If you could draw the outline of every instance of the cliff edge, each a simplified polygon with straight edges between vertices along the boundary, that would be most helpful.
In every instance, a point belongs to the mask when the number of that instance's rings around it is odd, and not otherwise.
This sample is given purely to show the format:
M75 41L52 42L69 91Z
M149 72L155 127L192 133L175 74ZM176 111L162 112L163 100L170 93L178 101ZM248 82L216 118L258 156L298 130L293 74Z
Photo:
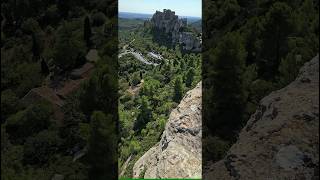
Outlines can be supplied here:
M231 148L224 159L208 167L204 168L204 179L209 180L246 180L250 179L265 180L314 180L319 179L319 56L318 55L302 67L296 80L284 88L274 92L262 99L256 112L252 115L247 124L242 130L237 141Z
M156 178L200 178L203 170L203 179L208 180L247 180L251 179L262 180L315 180L319 179L319 56L317 56L302 67L298 76L294 81L284 88L273 92L261 100L259 106L240 133L238 141L234 144L228 152L225 158L202 169L201 146L202 129L201 116L201 83L198 84L196 88L187 93L177 108L172 111L162 136L161 141L141 157L134 165L133 172L133 177Z
M144 154L135 164L133 170L133 177L135 178L139 177L150 178L197 178L201 177L202 170L201 153L202 146L201 143L202 134L201 111L201 81L194 89L187 92L177 108L172 111L161 138L160 142Z

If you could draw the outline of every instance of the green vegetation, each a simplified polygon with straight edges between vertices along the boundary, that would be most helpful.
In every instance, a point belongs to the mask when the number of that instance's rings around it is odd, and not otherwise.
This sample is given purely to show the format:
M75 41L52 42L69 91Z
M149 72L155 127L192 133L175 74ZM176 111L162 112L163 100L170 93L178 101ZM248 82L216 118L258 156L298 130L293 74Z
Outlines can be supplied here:
M86 16L84 23L84 39L86 42L87 47L89 47L91 43L91 39L92 33L91 29L90 20L88 16Z
M75 33L75 30L79 28L80 24L79 22L79 25L71 23L63 23L59 30L58 29L56 42L54 46L53 56L54 62L56 65L63 69L68 69L72 68L81 63L78 62L84 57L86 51L85 44L82 39L83 38L78 37L80 33L78 34Z
M261 99L272 91L283 87L295 79L301 66L306 62L310 60L318 53L319 43L319 2L310 0L278 1L252 0L253 1L226 0L210 1L204 2L203 50L203 102L203 120L204 124L203 141L205 149L202 156L204 161L218 161L224 156L230 146L237 138L239 132L256 109Z
M213 74L210 74L213 86L212 89L212 95L210 98L212 102L211 106L212 110L210 120L207 124L212 132L222 137L229 137L231 132L229 131L238 127L233 127L239 125L242 120L239 115L243 114L245 103L244 81L245 63L246 54L245 50L243 46L243 40L239 33L229 33L223 38L213 52L209 53L213 56L212 59ZM232 113L229 111L232 110Z
M118 175L117 170L117 127L118 117L113 116L117 113L118 106L117 101L118 80L117 75L117 29L113 28L117 19L117 2L110 0L92 1L88 0L80 1L61 0L57 1L6 0L1 3L1 111L1 179L12 180L51 180L56 174L70 180L105 179L116 179ZM91 74L87 76L88 80L82 79L81 84L76 87L72 93L68 92L64 95L57 95L64 85L71 81L69 77L72 71L76 68L82 67L86 60L85 56L91 48L97 49L99 57Z
M299 68L318 53L319 45L319 2L311 0L278 1L270 0L230 0L204 1L203 40L203 55L181 52L179 46L169 46L166 35L152 30L143 20L119 19L119 29L117 23L117 2L112 0L84 0L80 1L62 0L55 1L5 0L1 3L1 136L1 179L12 180L50 180L56 173L69 180L104 179L116 179L120 171L124 177L131 177L133 164L148 150L158 142L172 109L176 107L186 92L194 87L203 77L203 131L204 143L208 148L203 150L205 161L217 161L222 158L235 140L240 130L258 106L260 100L270 92L283 87L296 78ZM94 64L94 69L75 91L66 96L58 94L58 101L34 97L30 100L24 98L28 94L37 93L34 88L44 87L49 88L55 93L69 78L72 71L86 63L85 55L92 48L97 49L100 58ZM118 48L121 54L125 49L137 51L151 64L145 63L130 54L122 55L117 64ZM198 33L201 29L199 21L181 30ZM161 55L160 60L149 56L150 52ZM127 167L123 169L125 162L131 157ZM119 30L119 44L117 34Z
M155 39L149 26L144 26L143 20L135 19L119 19L119 44L120 54L125 51L124 49L130 50L131 48L137 52L140 52L145 59L149 62L157 63L158 65L146 64L138 60L131 54L122 55L119 59L119 91L120 99L119 108L120 136L121 140L119 144L119 172L123 172L123 177L129 178L132 177L132 171L134 163L147 151L158 142L167 122L171 110L177 106L186 92L194 87L201 80L201 54L196 54L192 53L184 54L180 51L180 47L169 48L163 45L156 39ZM162 59L156 59L149 56L149 51L162 56ZM125 163L131 156L131 159L125 169L123 169Z
M117 147L116 134L115 123L113 120L114 118L109 113L107 117L103 112L99 111L95 111L92 115L91 120L91 135L89 140L88 161L91 165L89 172L89 178L92 179L102 180L109 179L115 179L116 177L112 174L105 170L108 169L114 169L114 167L117 167Z

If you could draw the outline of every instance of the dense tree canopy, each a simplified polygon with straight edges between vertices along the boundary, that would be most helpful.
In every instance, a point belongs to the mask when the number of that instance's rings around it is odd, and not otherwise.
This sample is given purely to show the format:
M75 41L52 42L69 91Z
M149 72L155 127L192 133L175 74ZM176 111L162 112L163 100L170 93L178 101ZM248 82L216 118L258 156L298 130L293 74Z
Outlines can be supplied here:
M212 116L208 124L213 132L222 136L224 132L228 134L234 130L240 124L242 119L238 116L243 113L245 104L244 83L245 62L246 56L246 52L243 46L243 40L239 33L230 33L225 36L220 42L217 47L214 51L210 60L212 63L213 70L211 75L212 81L214 85L212 91Z
M118 55L113 55L117 47L117 29L109 28L107 33L105 26L116 23L116 1L110 0L99 1L45 0L6 0L1 3L1 116L1 132L2 136L1 143L1 164L1 179L30 180L37 179L41 180L52 179L55 174L62 175L65 179L76 180L90 179L88 170L100 172L103 161L108 161L111 156L115 159L116 154L105 153L105 159L100 157L99 161L89 161L91 155L86 157L89 144L91 130L90 125L92 113L96 111L101 111L107 115L101 119L99 123L109 122L114 127L100 126L100 130L111 128L114 132L117 127L117 117L109 117L110 114L117 114L117 64L114 58ZM81 80L81 85L66 96L58 95L58 91L68 82L76 82L70 79L70 73L76 68L80 68L86 61L85 56L89 49L94 47L100 55L92 73L87 76L88 80ZM95 146L104 146L115 150L116 142L112 145L102 141L90 142ZM109 168L99 178L106 177L110 179L108 175L113 175L117 172ZM94 18L96 14L100 15L95 19L99 26L92 28L89 19ZM116 161L110 166L117 168ZM104 135L96 134L97 138ZM89 148L91 153L93 148Z
M226 1L220 0L216 1L204 0L203 25L203 63L202 67L203 89L203 113L204 144L213 148L204 150L205 157L204 161L219 161L236 138L237 134L251 115L255 111L260 100L272 91L283 87L295 79L301 66L312 58L318 53L319 43L319 4L312 0L278 1L259 0L241 1Z

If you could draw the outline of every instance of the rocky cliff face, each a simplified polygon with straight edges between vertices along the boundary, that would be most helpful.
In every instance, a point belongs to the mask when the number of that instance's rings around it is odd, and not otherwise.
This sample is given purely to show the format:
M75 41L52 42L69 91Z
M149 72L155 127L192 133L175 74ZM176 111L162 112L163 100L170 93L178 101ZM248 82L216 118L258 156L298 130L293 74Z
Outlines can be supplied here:
M260 105L256 112L252 115L247 124L242 130L239 136L239 139L231 148L224 159L207 167L203 167L203 179L208 180L249 180L253 179L262 180L314 180L319 179L319 57L317 56L303 66L297 79L286 87L272 93L261 100ZM201 126L201 82L197 87L187 93L177 108L172 111L160 142L152 148L137 161L133 169L133 176L138 177L142 175L146 178L182 178L201 177Z
M152 26L162 30L164 30L165 33L177 32L181 28L187 26L187 20L185 19L179 19L177 15L175 15L175 12L170 10L164 9L164 11L163 12L157 11L156 12L151 19L151 22Z
M201 177L202 162L201 161L201 140L202 134L201 111L201 83L199 83L196 88L187 93L177 108L172 111L161 138L160 142L152 148L135 163L133 170L133 177L137 178L138 177L144 176L144 178L188 178Z
M239 135L239 139L231 148L224 159L207 167L203 168L203 179L210 180L249 180L253 179L262 180L314 180L319 179L319 57L317 56L301 68L298 78L288 86L272 93L261 100L260 105L256 112L252 115L248 122ZM173 110L171 114L160 142L152 148L135 163L133 170L133 176L138 178L141 174L146 178L180 178L201 177L201 83L196 88L188 92L177 108Z
M184 32L183 29L187 27L187 19L179 19L177 15L175 15L175 12L170 10L164 9L164 11L163 12L157 11L156 12L153 16L150 21L151 27L161 31L169 35L172 40L173 45L174 44L178 43L182 45L183 49L189 51L197 51L197 52L201 51L201 45L200 40L196 35L195 33L188 32Z
M239 140L233 145L224 159L208 167L204 168L204 179L209 180L247 180L251 179L266 180L314 180L319 179L319 57L317 56L301 68L298 78L288 86L272 93L261 100L259 108L251 117L246 126L241 132L239 136Z

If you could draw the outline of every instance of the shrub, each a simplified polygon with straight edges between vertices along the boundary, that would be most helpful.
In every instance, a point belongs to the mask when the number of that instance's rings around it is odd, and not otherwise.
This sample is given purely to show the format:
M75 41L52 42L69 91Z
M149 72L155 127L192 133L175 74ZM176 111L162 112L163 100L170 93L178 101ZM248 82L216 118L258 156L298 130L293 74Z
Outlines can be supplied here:
M24 145L24 162L28 164L41 164L45 163L50 159L50 155L51 155L57 152L60 145L62 141L59 137L57 133L58 132L45 130L41 132L35 136L28 138L25 144Z
M1 94L1 119L4 120L11 114L16 112L18 103L18 99L14 92L13 91L8 89L9 90L2 91Z
M12 142L18 142L18 143L22 141L29 136L30 136L39 132L49 127L50 123L50 117L52 113L52 111L51 107L48 103L42 102L41 103L35 104L30 106L24 110L20 111L13 115L8 118L6 124L6 130L8 134L9 134L11 139L9 140L15 140Z
M53 53L55 64L64 69L67 69L72 68L79 64L79 61L81 61L85 55L86 51L86 48L82 38L78 37L77 34L77 30L78 26L76 24L68 23L64 23L60 29L59 28L57 40L54 47L54 51Z
M130 81L133 83L131 84L135 86L139 84L141 80L138 72L134 73L132 76L132 80Z

